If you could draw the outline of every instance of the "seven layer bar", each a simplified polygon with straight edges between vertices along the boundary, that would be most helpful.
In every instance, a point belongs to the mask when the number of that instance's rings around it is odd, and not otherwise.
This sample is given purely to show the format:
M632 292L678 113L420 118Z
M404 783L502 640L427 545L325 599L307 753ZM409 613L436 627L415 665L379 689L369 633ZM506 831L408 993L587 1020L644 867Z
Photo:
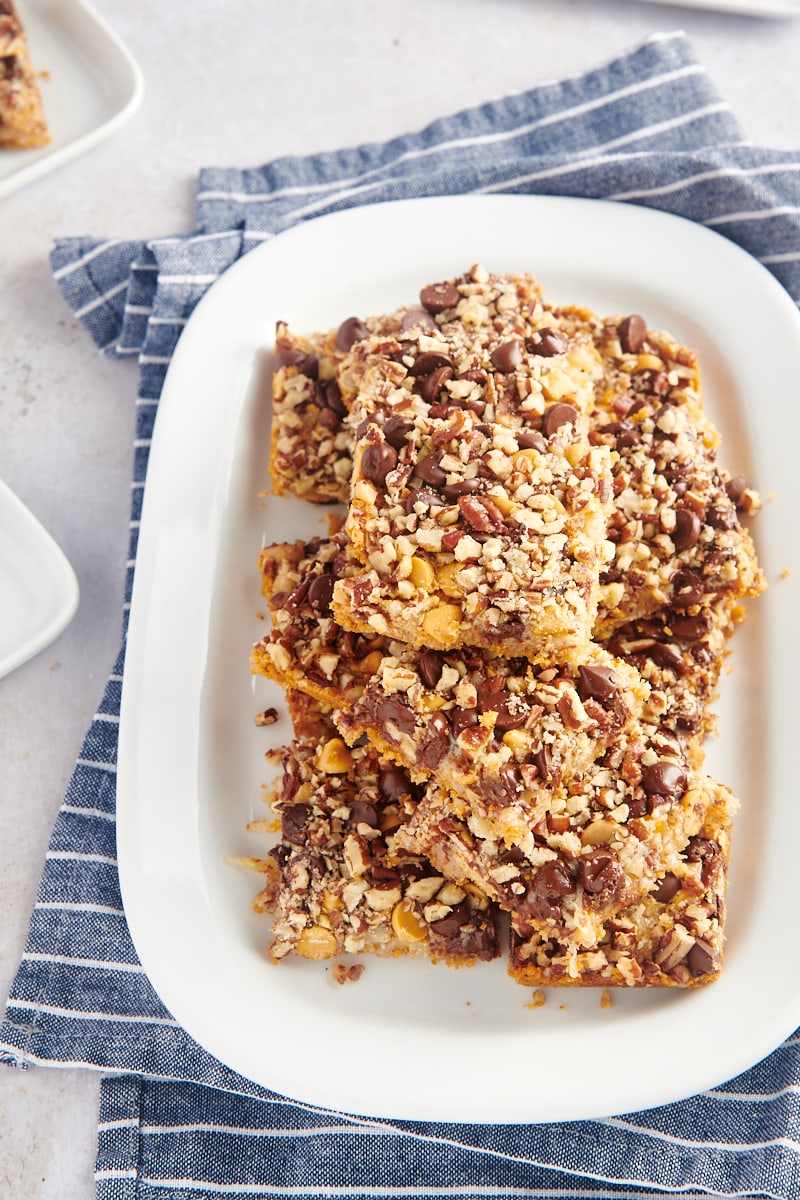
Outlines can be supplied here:
M510 975L521 983L692 986L716 977L720 969L729 830L734 801L727 790L698 771L727 640L743 611L740 600L764 587L751 542L736 513L757 508L757 496L716 465L716 433L703 415L695 356L635 318L604 322L584 310L547 308L530 277L492 277L475 267L466 277L422 289L422 307L363 322L353 318L315 344L329 349L303 375L302 355L312 351L280 330L278 396L295 387L333 396L340 451L303 472L292 490L324 499L342 498L344 473L351 472L351 502L344 531L331 540L265 549L261 566L274 629L253 651L253 668L332 707L340 732L350 741L402 766L413 780L392 848L423 857L440 876L511 913ZM547 606L531 604L530 579L545 577L542 593L563 600L578 579L591 580L569 622L547 619ZM547 512L561 477L583 500L558 492L559 511L574 523L539 526L524 514ZM574 555L558 582L533 535ZM520 548L528 573L508 570ZM316 470L329 484L305 486ZM276 427L286 433L279 398Z

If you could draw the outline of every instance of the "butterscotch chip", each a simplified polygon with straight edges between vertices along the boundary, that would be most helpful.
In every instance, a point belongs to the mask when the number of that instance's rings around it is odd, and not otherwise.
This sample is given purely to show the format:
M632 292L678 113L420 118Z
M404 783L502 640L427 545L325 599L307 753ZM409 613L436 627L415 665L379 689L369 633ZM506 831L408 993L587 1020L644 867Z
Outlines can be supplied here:
M41 76L32 68L25 32L13 0L0 0L0 148L25 149L48 145L50 138L38 83Z
M392 927L400 941L406 944L413 944L424 941L427 936L427 926L422 918L408 901L401 901L392 909Z
M345 774L353 768L353 757L349 750L340 737L331 737L322 744L318 752L316 761L318 769L326 774Z
M337 951L337 941L332 931L320 925L311 925L302 930L296 943L296 953L301 957L312 959L324 959L332 957Z

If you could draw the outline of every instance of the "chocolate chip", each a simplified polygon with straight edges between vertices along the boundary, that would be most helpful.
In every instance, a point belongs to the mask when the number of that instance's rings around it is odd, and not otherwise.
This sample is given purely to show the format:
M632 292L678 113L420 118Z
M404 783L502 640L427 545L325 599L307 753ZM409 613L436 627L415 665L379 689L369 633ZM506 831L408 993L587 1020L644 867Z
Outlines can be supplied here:
M428 488L422 489L413 489L408 492L405 499L405 505L406 514L416 510L417 506L421 505L428 509L432 507L446 507L446 502L442 496Z
M331 380L324 385L322 390L326 407L330 409L342 418L346 415L347 411L346 407L343 402L340 388L336 380Z
M544 438L540 432L533 430L529 430L517 436L517 442L520 449L524 449L533 448L544 454L547 450L547 444Z
M693 547L698 541L702 527L700 519L694 511L688 508L679 508L676 512L675 517L676 521L675 528L671 536L676 552L680 553Z
M317 419L320 425L332 431L338 429L341 425L341 417L331 409L327 407L323 407L319 413Z
M572 405L565 403L557 403L547 408L542 419L542 432L548 439L563 425L576 422L578 418L578 412Z
M435 688L439 681L444 663L444 658L442 654L436 651L427 648L420 651L419 662L419 674L426 686L431 689Z
M560 915L560 900L575 890L575 884L565 863L557 858L546 862L537 872L530 884L520 907L527 917L537 920L555 919Z
M334 575L326 573L314 577L310 584L306 595L309 603L317 612L324 613L329 611L336 581Z
M685 674L685 666L682 654L678 648L671 643L662 643L656 642L648 651L648 656L660 667L671 670L680 675Z
M428 726L429 731L433 730L438 736L446 733L449 739L450 729L450 724L449 713L444 710L439 710L433 714L429 721Z
M442 495L448 500L452 502L456 501L461 496L465 496L480 490L485 486L481 479L477 477L461 480L451 484L445 484L441 489Z
M496 731L505 732L509 730L520 728L527 720L530 714L530 707L526 702L514 697L509 697L509 699L496 709L497 715L495 726Z
M647 815L652 811L654 806L651 798L643 793L639 788L628 797L629 816L636 818L642 817Z
M436 487L444 483L447 477L445 473L438 464L438 456L431 456L418 460L414 468L414 474L424 482Z
M580 666L578 670L578 694L582 700L593 698L604 704L610 703L616 695L619 682L618 676L611 667L599 666Z
M693 836L689 840L685 854L687 861L694 862L700 862L707 859L715 857L720 853L720 848L718 843L714 840L698 836Z
M706 587L703 578L696 573L688 570L678 570L672 577L673 593L671 603L674 608L681 610L693 607L701 602L706 593Z
M405 701L396 696L391 696L380 701L377 707L377 714L382 722L395 725L403 733L410 734L414 731L415 725L414 713Z
M641 348L647 337L647 325L643 317L638 314L632 314L618 324L618 333L623 351L628 354L637 354Z
M460 733L467 729L477 726L479 722L479 714L477 708L467 708L453 711L451 718L451 724L452 734L454 738L458 737Z
M418 381L416 391L427 404L434 404L443 386L453 376L454 372L452 366L442 365L431 373L424 376Z
M477 383L481 385L485 384L487 380L487 375L485 371L478 367L471 367L459 377L467 381Z
M450 741L450 725L446 712L440 711L434 714L429 721L424 740L419 748L419 756L422 763L428 770L434 770L438 765L449 747Z
M669 618L669 626L674 636L685 642L692 643L696 642L703 638L708 631L707 622L702 615L690 617L675 616Z
M365 824L372 828L379 828L379 821L376 807L372 804L366 801L358 800L354 800L347 803L350 811L349 824L354 826L360 824Z
M379 785L381 793L388 802L396 802L401 796L412 794L412 784L407 774L400 767L388 767L380 776Z
M295 804L285 809L282 814L281 821L281 830L283 839L299 847L305 844L305 830L312 811L311 804Z
M388 474L397 464L397 451L386 442L368 445L361 456L361 473L368 480L382 487Z
M683 794L687 785L687 778L685 772L679 764L670 760L662 759L645 767L642 772L642 786L648 795L663 795L670 798L677 798Z
M738 475L728 480L725 486L727 495L732 502L738 507L744 493L747 489L747 481L744 475Z
M485 792L488 803L500 807L505 807L512 803L516 797L522 782L520 772L514 763L506 763L494 776L487 777L485 783Z
M400 328L401 332L407 332L417 328L421 328L433 332L437 332L439 328L429 312L424 309L412 308L403 314L400 323Z
M522 363L522 346L518 340L514 339L504 343L495 348L491 354L491 360L497 371L507 374L512 372Z
M275 370L288 366L295 366L298 373L312 379L317 379L319 371L319 362L316 356L298 348L281 344L277 348L275 356Z
M675 874L669 872L664 875L657 888L652 891L652 896L657 902L666 903L673 899L681 887L681 883L679 879Z
M720 530L729 530L739 528L739 521L734 507L726 507L717 505L709 508L706 514L706 521L714 528Z
M438 352L431 351L419 353L410 369L410 373L415 376L426 376L443 367L448 367L453 371L454 365L450 359L445 355Z
M383 428L384 438L394 449L400 450L405 443L407 434L414 428L414 423L412 420L398 416L392 416L386 420Z
M628 449L639 445L642 440L642 435L640 427L632 422L626 420L619 422L616 430L614 444L617 449Z
M694 976L710 973L716 969L718 961L716 953L712 945L703 938L696 938L695 943L686 957L686 963Z
M423 288L420 293L420 302L429 313L436 315L454 307L459 303L460 295L455 285L449 282L442 282L429 285Z
M336 348L343 352L349 351L356 342L368 337L368 330L361 319L357 317L351 317L342 322L337 331L335 339Z
M621 868L615 855L607 849L599 848L579 857L578 864L579 875L585 891L594 895L615 890L619 883L621 875Z
M519 728L524 725L530 714L530 707L525 700L509 691L500 684L490 680L479 697L479 706L482 713L491 712L496 713L495 730L502 733L512 729Z
M534 355L542 357L552 357L564 353L568 347L568 342L565 336L558 331L550 327L543 327L534 334L526 343L527 349Z
M471 913L468 900L465 898L455 905L446 916L430 923L430 928L436 935L444 937L451 937L457 934L463 926L470 921Z
M533 763L537 770L540 780L545 781L550 779L553 767L552 756L549 746L545 743L533 754Z

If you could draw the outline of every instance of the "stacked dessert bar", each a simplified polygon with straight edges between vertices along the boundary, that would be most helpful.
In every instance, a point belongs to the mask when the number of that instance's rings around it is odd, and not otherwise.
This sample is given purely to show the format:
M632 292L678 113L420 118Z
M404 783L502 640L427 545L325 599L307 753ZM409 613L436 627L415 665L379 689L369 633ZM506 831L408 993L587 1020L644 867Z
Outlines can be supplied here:
M478 265L460 277L423 285L416 303L387 315L348 318L332 332L298 335L281 323L276 337L271 463L274 491L345 506L328 538L264 547L259 564L272 627L252 651L252 669L285 687L296 740L277 754L282 774L273 801L282 822L279 842L265 861L261 907L273 913L272 957L407 952L460 963L494 958L507 935L510 976L524 986L696 986L717 978L722 962L729 835L736 802L727 788L703 773L704 741L714 726L713 703L732 634L764 582L743 518L759 509L759 496L717 462L718 434L704 411L696 355L633 313L602 319L589 310L549 304L532 275L492 275Z

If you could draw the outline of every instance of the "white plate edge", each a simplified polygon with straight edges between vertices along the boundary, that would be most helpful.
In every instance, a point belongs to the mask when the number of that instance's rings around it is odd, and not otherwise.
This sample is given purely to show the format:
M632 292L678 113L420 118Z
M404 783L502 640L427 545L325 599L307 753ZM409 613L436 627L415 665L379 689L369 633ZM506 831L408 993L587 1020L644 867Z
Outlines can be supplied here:
M77 578L71 564L59 545L42 524L4 481L0 478L0 513L4 506L12 510L17 519L30 533L32 542L37 546L39 560L46 564L49 576L60 589L49 620L0 661L0 679L34 657L50 644L63 632L77 611L80 597L80 591Z
M793 312L797 315L792 305L790 300L783 291L778 283L772 277L767 275L765 269L759 266L758 269L771 281L770 286L774 287L774 294L783 296L785 303L791 306ZM498 197L490 199L503 199L507 200L528 202L532 201L554 201L563 202L563 198L539 197ZM671 214L654 213L655 218L666 217L670 220L682 222L684 226L688 226L695 230L700 231L701 227L693 225L693 223L684 221L680 218L671 217ZM125 805L121 805L119 828L121 833L124 831L126 819L130 814L125 812ZM120 854L120 871L122 879L127 869L126 854L123 848ZM741 251L731 243L725 242L726 246L732 251L741 255L755 266L758 265L746 255L744 251ZM597 204L609 204L609 202L579 201L576 202L572 201L572 203L584 204L588 203ZM123 740L121 736L120 755L120 760L123 761L127 750L123 751ZM402 204L420 204L419 200L409 202L399 202ZM165 386L164 395L162 399L162 404L164 403L164 399L169 395ZM471 197L462 198L467 202L476 199ZM176 356L176 363L178 360L178 355L181 351L180 344ZM711 232L703 229L702 234L705 236ZM335 214L335 216L345 217L348 214ZM652 1103L660 1103L664 1100L657 1099ZM718 234L710 234L714 238L719 238ZM297 230L291 230L290 234L296 234ZM320 221L326 221L330 218L321 218ZM645 212L653 212L653 210L641 210ZM143 514L143 522L146 520L144 512ZM123 705L124 703L125 691L123 694ZM465 1117L455 1119L471 1119ZM145 498L145 504L147 504L147 495ZM136 600L134 598L134 608L136 604ZM126 887L123 883L123 891ZM617 208L622 206L611 206ZM242 1069L240 1064L238 1069ZM490 198L481 198L485 200ZM352 219L352 213L349 219ZM539 1119L548 1119L544 1117ZM236 270L235 266L232 270ZM132 615L132 623L133 621L133 613ZM724 242L724 239L719 240ZM134 941L136 939L134 934Z
M45 147L42 154L29 164L25 164L0 180L0 199L53 171L66 162L101 143L132 117L140 106L144 95L144 77L138 63L120 38L108 23L87 0L68 0L76 13L95 36L99 33L116 60L115 67L123 69L127 78L121 81L126 98L112 115L84 134L63 145L49 150Z

